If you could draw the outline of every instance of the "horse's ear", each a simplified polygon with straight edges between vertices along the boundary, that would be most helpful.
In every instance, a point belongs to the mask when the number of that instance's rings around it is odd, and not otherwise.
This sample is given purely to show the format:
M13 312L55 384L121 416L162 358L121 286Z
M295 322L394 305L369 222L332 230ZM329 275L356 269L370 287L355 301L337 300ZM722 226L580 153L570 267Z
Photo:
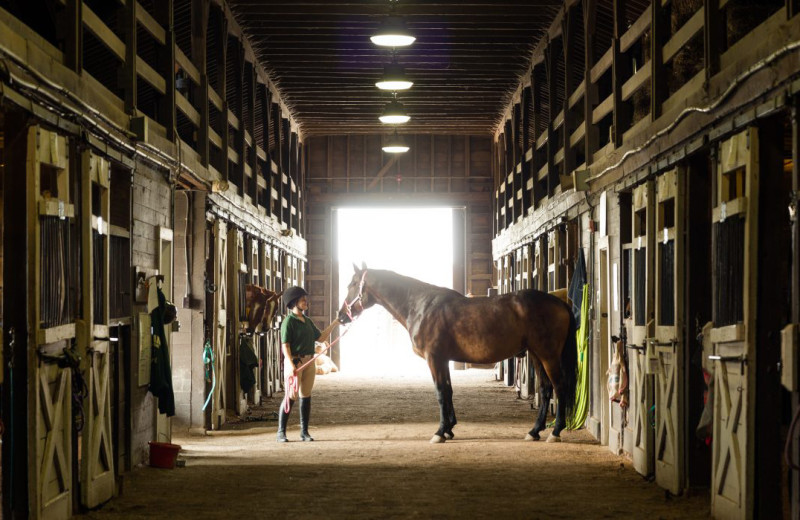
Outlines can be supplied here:
M366 263L362 261L362 270L364 271L368 270L367 269Z
M355 263L353 263L354 271L357 274L359 274L361 270L358 267Z

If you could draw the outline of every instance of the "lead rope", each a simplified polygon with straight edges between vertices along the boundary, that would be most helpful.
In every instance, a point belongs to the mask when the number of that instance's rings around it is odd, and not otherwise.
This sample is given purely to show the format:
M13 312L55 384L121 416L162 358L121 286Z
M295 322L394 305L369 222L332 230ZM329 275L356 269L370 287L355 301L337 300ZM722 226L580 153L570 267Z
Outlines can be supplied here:
M202 408L203 412L206 409L214 393L216 381L214 367L214 355L210 339L206 339L204 346L203 355L202 359L205 366L205 380L211 382L212 386L207 398ZM209 379L209 365L210 367L211 376Z
M290 400L289 396L298 392L299 384L299 373L305 369L331 348L335 344L349 331L349 327L346 327L344 332L326 347L318 353L310 360L295 369L295 372L287 378L287 386L283 403L283 408L285 413L290 413ZM334 320L328 328L331 329L338 324L338 320Z
M344 332L324 349L310 360L296 369L293 375L287 377L287 387L283 405L285 413L290 413L290 401L289 396L295 394L298 390L299 381L296 375L328 350L346 334L350 327L346 327ZM353 317L351 310L358 301L363 309L362 299L367 270L364 268L360 282L358 295L351 301L344 300L344 305L351 324L358 316ZM334 320L320 337L327 337L339 320Z

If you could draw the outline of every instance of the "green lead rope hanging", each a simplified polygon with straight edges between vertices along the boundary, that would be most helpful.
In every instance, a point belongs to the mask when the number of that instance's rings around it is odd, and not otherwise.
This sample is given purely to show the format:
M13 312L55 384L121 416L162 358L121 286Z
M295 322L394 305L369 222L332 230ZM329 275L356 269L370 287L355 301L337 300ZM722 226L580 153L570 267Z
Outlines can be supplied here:
M583 427L588 414L589 392L588 348L589 340L588 310L589 304L589 285L584 283L581 307L580 327L576 332L576 337L578 353L578 366L577 383L575 401L572 412L566 421L566 425L567 429L574 430Z

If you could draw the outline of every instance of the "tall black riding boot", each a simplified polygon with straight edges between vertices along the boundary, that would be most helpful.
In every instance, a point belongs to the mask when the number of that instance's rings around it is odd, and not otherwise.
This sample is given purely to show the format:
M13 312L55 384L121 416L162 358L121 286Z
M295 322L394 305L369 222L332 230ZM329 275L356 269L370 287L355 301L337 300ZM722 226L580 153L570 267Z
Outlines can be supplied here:
M289 412L286 413L284 403L282 400L279 412L279 422L277 434L277 442L287 442L288 440L286 436L286 428L289 416L290 415L295 402L296 401L289 399Z
M311 404L311 397L307 397L305 398L300 398L300 416L301 436L301 440L306 441L313 441L314 439L310 436L308 432L308 428Z

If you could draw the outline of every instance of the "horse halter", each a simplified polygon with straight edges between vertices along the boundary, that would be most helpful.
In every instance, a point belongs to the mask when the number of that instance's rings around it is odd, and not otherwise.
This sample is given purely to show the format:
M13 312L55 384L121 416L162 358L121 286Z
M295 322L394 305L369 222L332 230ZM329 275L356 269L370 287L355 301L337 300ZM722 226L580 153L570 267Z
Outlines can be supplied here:
M358 294L351 302L344 301L344 305L346 309L348 316L352 322L354 319L351 310L356 303L359 303L363 312L364 308L362 298L363 294L363 290L365 283L365 278L367 270L366 269L362 272L362 276L360 281Z

